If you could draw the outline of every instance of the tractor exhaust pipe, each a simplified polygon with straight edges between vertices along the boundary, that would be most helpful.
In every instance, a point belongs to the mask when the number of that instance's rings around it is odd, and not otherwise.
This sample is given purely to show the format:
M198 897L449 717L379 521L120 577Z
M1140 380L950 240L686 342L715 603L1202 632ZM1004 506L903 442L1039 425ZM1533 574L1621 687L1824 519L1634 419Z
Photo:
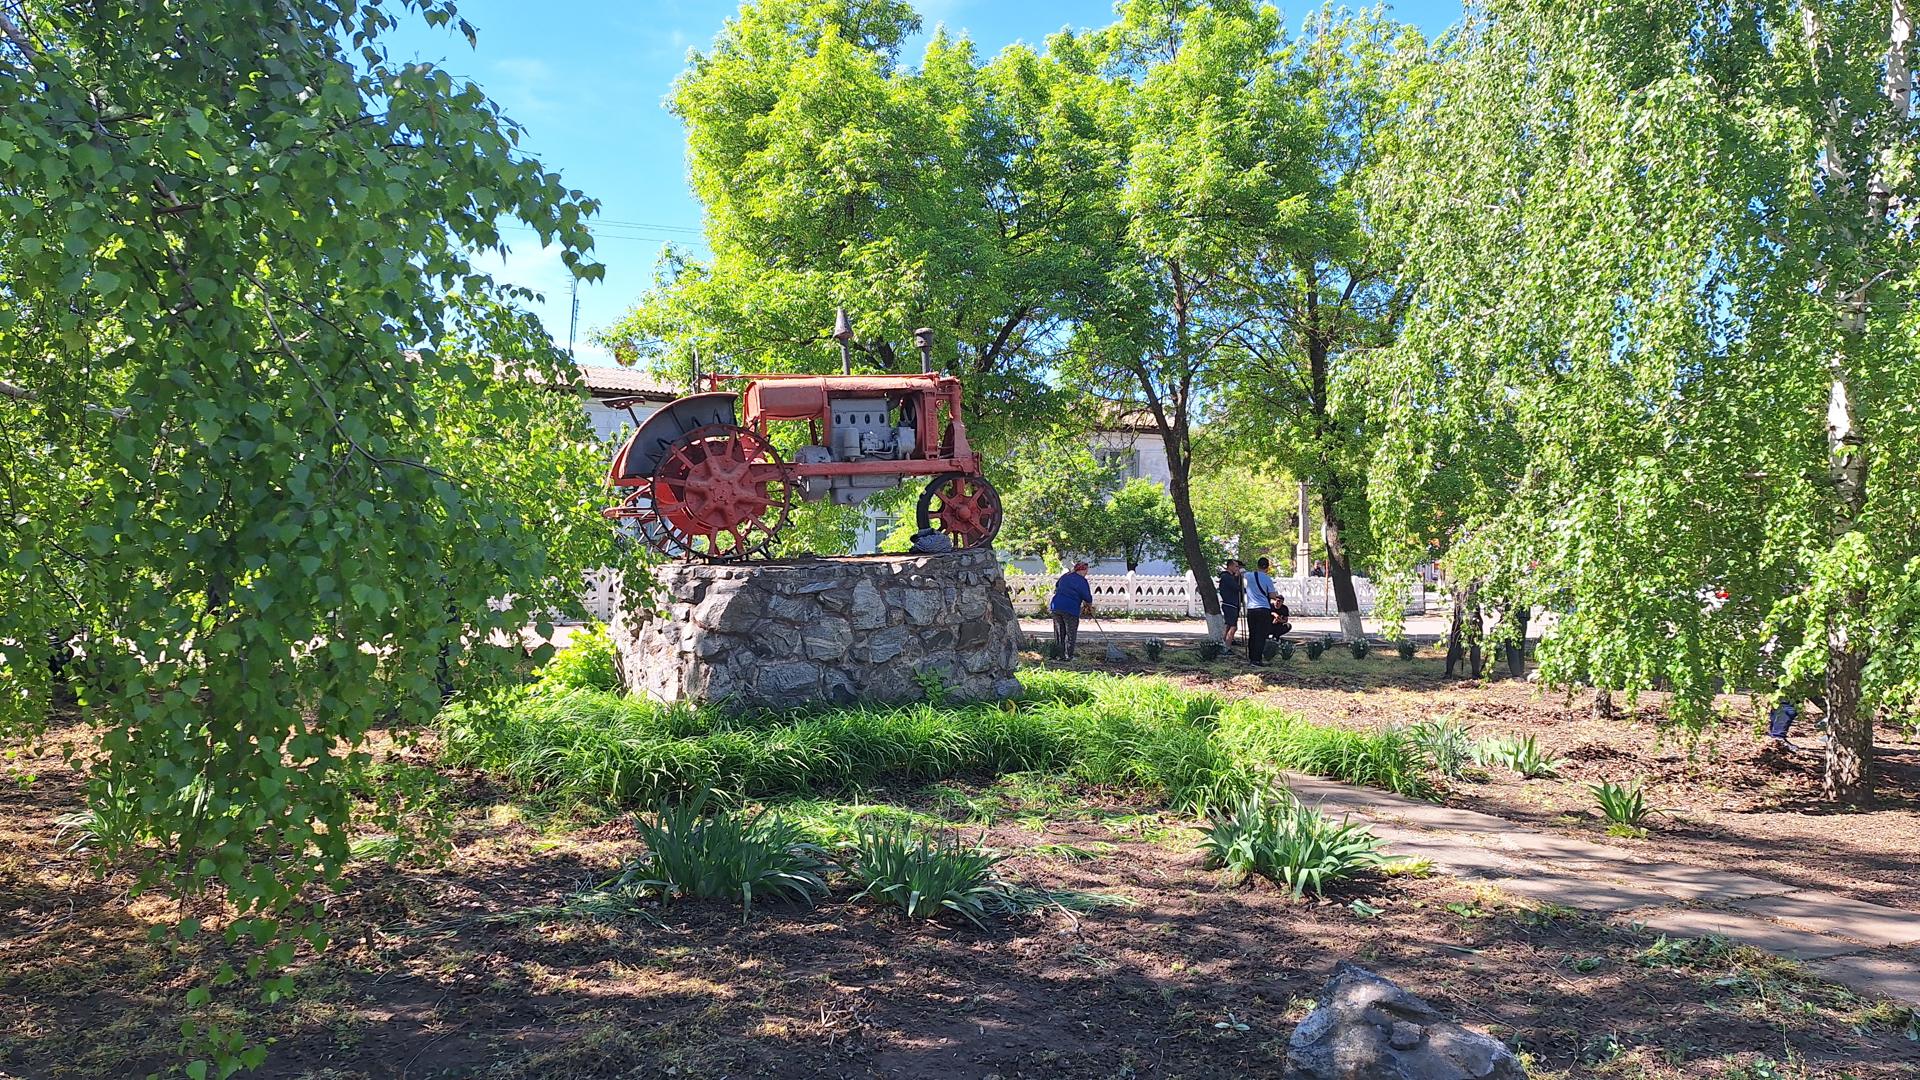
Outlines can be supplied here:
M837 308L834 329L832 335L838 342L843 369L843 375L851 375L849 344L853 334L848 315L844 308Z
M921 362L921 374L930 373L931 368L932 328L923 327L915 330L913 334L915 346L919 353Z

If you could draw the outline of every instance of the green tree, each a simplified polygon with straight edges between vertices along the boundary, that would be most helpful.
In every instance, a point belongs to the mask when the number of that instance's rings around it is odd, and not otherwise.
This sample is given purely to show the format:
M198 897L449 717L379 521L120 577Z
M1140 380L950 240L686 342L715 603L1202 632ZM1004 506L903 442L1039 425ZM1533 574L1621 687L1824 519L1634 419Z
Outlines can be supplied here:
M1165 556L1177 558L1180 550L1179 526L1172 502L1165 488L1151 479L1133 478L1110 495L1101 508L1099 551L1123 559L1129 572L1136 571L1142 562Z
M934 365L965 377L975 440L1003 448L1061 407L1046 376L1099 236L1084 224L1085 205L1112 170L1085 104L1059 95L1032 51L1016 46L988 65L978 64L971 42L936 33L917 69L901 66L899 44L921 26L906 4L849 0L755 0L743 6L709 50L694 55L668 103L687 127L691 184L705 211L711 261L670 256L652 288L606 339L623 359L684 373L697 355L704 370L835 371L840 363L829 334L837 306L852 313L855 365L869 371L912 371L919 361L902 344L919 325L934 328Z
M64 667L86 720L102 731L88 795L132 807L156 841L136 885L186 892L218 887L242 917L229 932L272 944L254 967L285 963L320 885L336 882L348 856L353 785L376 725L403 730L435 713L448 675L485 665L487 639L574 605L581 567L614 560L607 528L589 515L601 470L576 400L546 388L566 383L564 357L468 261L471 251L501 248L505 222L525 221L582 276L597 276L584 221L595 205L515 149L519 133L477 88L429 65L390 63L379 43L407 12L440 26L458 21L450 4L286 3L246 13L206 0L158 4L29 3L0 10L0 630L0 727L10 736L39 730L48 708L50 662L70 643L78 658ZM232 1033L194 1033L233 1053Z
M1404 563L1443 494L1459 538L1448 559L1459 574L1484 578L1505 605L1553 604L1563 616L1539 652L1544 677L1613 689L1672 688L1676 713L1698 720L1721 685L1825 690L1830 734L1824 785L1837 800L1870 795L1874 712L1914 709L1920 656L1904 628L1920 605L1920 495L1910 480L1920 459L1912 303L1916 279L1907 213L1915 177L1908 20L1903 5L1844 5L1804 0L1746 0L1713 8L1602 2L1575 13L1517 0L1479 5L1413 96L1375 207L1404 249L1420 294L1374 388L1389 422L1373 479L1381 538Z
M1242 355L1228 418L1245 448L1309 483L1321 515L1328 573L1346 637L1363 635L1352 569L1370 545L1365 478L1375 436L1368 423L1367 396L1351 389L1370 352L1390 342L1408 292L1398 276L1399 249L1379 241L1368 227L1366 190L1378 156L1381 134L1395 120L1401 85L1425 53L1419 32L1389 19L1381 8L1351 15L1326 8L1310 17L1282 60L1293 96L1311 116L1314 139L1303 150L1312 161L1313 186L1297 196L1310 208L1297 228L1273 233L1258 255L1257 317L1235 329L1229 344Z
M1232 337L1258 317L1259 254L1277 238L1310 225L1312 118L1292 92L1284 67L1285 34L1276 10L1231 0L1213 5L1137 0L1120 7L1120 22L1102 31L1051 39L1050 54L1062 80L1089 83L1104 99L1110 142L1124 162L1119 184L1108 188L1111 259L1089 299L1093 308L1075 329L1069 371L1102 395L1135 403L1150 418L1167 451L1170 495L1179 527L1182 561L1195 573L1205 611L1218 614L1219 604L1192 504L1197 431L1229 381Z
M1193 492L1196 520L1207 545L1209 565L1218 565L1230 556L1250 565L1262 555L1275 559L1277 565L1287 566L1296 539L1297 486L1290 478L1261 467L1238 462L1203 460L1198 466Z
M1105 503L1119 482L1114 470L1098 461L1084 441L1067 432L1017 445L1008 455L1000 475L1005 478L1002 501L1004 523L997 545L1019 555L1038 555L1058 563L1064 555L1095 557L1104 552L1108 537Z

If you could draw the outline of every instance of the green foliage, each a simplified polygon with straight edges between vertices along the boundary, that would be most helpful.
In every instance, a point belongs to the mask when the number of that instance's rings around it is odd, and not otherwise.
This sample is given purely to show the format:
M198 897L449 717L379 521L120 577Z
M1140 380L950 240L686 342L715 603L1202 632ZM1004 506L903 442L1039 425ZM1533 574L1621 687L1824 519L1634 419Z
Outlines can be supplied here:
M1309 891L1322 896L1327 887L1382 866L1386 860L1379 850L1381 841L1361 825L1342 821L1337 823L1316 809L1304 806L1286 789L1257 789L1219 813L1203 831L1202 849L1210 867L1224 868L1232 879L1243 880L1257 873L1288 889L1297 901Z
M1149 637L1145 642L1143 648L1146 659L1151 662L1159 661L1164 651L1165 645L1164 640L1158 637Z
M1395 643L1396 653L1401 660L1412 660L1416 654L1416 647L1411 640L1401 639Z
M1326 643L1320 639L1311 639L1306 646L1306 656L1311 661L1318 660L1326 651Z
M1048 772L1087 784L1150 793L1183 811L1200 813L1243 796L1254 785L1249 769L1295 768L1420 797L1431 793L1423 760L1403 734L1361 732L1312 724L1292 713L1188 691L1164 680L1041 670L1022 673L1028 696L1013 704L864 706L771 713L668 706L613 694L536 685L454 705L442 717L445 764L486 768L518 788L556 800L611 805L656 805L708 791L724 802L846 791L888 780L930 780L971 773Z
M1432 797L1433 789L1425 758L1404 730L1393 729L1371 732L1314 724L1297 714L1247 701L1236 701L1221 711L1217 727L1217 736L1235 760L1252 767L1291 769L1422 798Z
M1370 642L1362 636L1347 643L1349 651L1353 658L1357 660L1365 660L1370 653Z
M1289 639L1281 638L1278 642L1277 650L1279 658L1284 661L1289 661L1294 657L1296 650L1294 642Z
M1535 736L1529 734L1522 737L1494 737L1475 743L1473 755L1476 764L1504 766L1527 779L1550 778L1557 776L1559 767L1564 763L1561 759L1551 758L1539 745Z
M535 674L543 684L559 689L583 689L614 691L621 688L611 640L605 624L594 624L576 632L566 647L557 651L551 660Z
M1023 441L1011 449L1003 473L1002 501L1004 524L996 545L1010 552L1050 556L1061 561L1070 556L1095 558L1104 552L1107 541L1106 501L1119 481L1114 469L1097 461L1078 432L1067 431Z
M1370 384L1386 426L1371 481L1378 538L1401 568L1443 550L1451 572L1496 608L1550 604L1561 618L1538 652L1543 681L1632 691L1666 686L1676 718L1704 724L1720 685L1765 688L1833 678L1843 707L1858 688L1863 704L1838 726L1829 761L1840 768L1868 742L1875 710L1911 715L1920 687L1920 651L1905 631L1920 603L1920 487L1910 482L1920 464L1920 371L1914 364L1915 235L1896 211L1914 198L1916 143L1904 102L1913 44L1890 36L1886 12L1742 0L1719 8L1618 5L1602 19L1574 19L1522 0L1477 4L1436 65L1407 87L1389 168L1376 185L1372 219L1404 252L1420 293L1396 346L1379 354Z
M1645 802L1643 786L1637 782L1631 785L1621 785L1607 780L1600 783L1588 785L1588 789L1595 798L1607 820L1615 826L1641 830L1653 810Z
M1199 531L1205 539L1209 566L1221 565L1227 557L1236 557L1249 566L1261 555L1291 552L1294 543L1297 488L1290 475L1241 460L1258 456L1250 451L1237 455L1226 452L1231 448L1203 443L1192 481L1192 501Z
M848 873L863 887L855 899L870 898L897 908L910 918L928 920L952 913L983 929L990 914L1010 910L1009 889L994 870L1004 858L948 833L930 837L899 826L862 821L853 844L856 856Z
M762 813L749 817L722 809L707 815L707 793L700 792L690 799L636 818L636 828L647 850L610 883L613 890L628 894L658 895L664 902L677 898L738 900L743 907L743 920L750 915L755 899L811 904L828 893L824 852L809 841L801 827L776 815Z
M1160 482L1145 478L1133 478L1115 491L1102 508L1100 519L1101 534L1099 552L1120 558L1130 570L1136 570L1141 563L1160 557L1171 557L1184 568L1184 557L1180 555L1179 529L1172 500Z
M1450 779L1461 777L1467 765L1475 760L1475 750L1468 725L1450 718L1436 718L1413 724L1404 729L1408 741L1425 759L1433 770L1441 776Z
M440 0L385 5L291 2L237 16L232 4L184 0L173 4L8 4L0 81L0 553L0 738L36 733L47 715L50 655L71 642L79 656L65 671L100 751L87 759L94 836L107 858L140 844L134 888L220 895L237 913L229 938L254 942L246 976L286 965L299 942L325 943L310 921L367 823L397 834L416 816L401 802L356 799L376 726L404 739L439 710L445 690L480 685L507 665L490 638L577 608L580 570L625 563L590 508L602 499L603 449L583 419L564 358L509 291L472 267L471 256L501 251L506 228L528 228L580 277L598 278L585 222L597 206L519 149L520 132L476 86L430 63L391 61L384 44L402 17L471 30ZM255 1057L211 1025L191 1037L218 1048L215 1072Z

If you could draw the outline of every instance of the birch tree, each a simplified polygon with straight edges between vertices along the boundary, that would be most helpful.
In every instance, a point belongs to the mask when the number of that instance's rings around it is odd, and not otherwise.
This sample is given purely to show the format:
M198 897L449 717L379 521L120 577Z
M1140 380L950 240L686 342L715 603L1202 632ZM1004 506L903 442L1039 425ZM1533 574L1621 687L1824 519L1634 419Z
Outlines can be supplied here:
M1913 714L1920 656L1907 628L1920 605L1920 499L1912 479L1920 459L1915 363L1910 22L1902 2L1854 5L1803 0L1747 0L1714 6L1604 2L1573 10L1530 0L1494 0L1476 8L1421 88L1377 194L1421 290L1397 346L1372 387L1388 422L1373 474L1377 536L1407 563L1443 490L1462 542L1449 555L1456 573L1485 576L1504 603L1558 608L1559 628L1539 649L1543 677L1613 690L1671 689L1675 716L1697 723L1723 687L1825 697L1827 794L1851 802L1871 797L1874 717Z

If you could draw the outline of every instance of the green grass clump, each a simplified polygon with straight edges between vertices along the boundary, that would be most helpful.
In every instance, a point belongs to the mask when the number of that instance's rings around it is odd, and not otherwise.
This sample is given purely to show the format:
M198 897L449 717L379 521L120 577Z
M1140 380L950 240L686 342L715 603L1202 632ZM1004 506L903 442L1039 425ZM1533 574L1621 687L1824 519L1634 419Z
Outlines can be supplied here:
M558 650L549 662L534 674L541 682L555 688L613 691L620 689L613 648L606 625L595 624L577 631L566 647Z
M750 817L724 810L705 816L707 798L702 794L678 805L663 807L635 823L647 850L610 884L617 893L657 895L664 901L676 898L739 900L745 919L757 897L811 904L828 893L824 852L809 841L800 826L774 815L761 814Z
M1369 732L1311 723L1300 715L1242 700L1228 707L1220 717L1219 736L1236 760L1251 766L1269 766L1314 774L1419 798L1431 798L1435 793L1425 757L1404 731L1388 730Z
M1433 770L1443 777L1450 779L1460 778L1473 758L1473 742L1469 726L1457 720L1443 717L1416 723L1405 728L1406 738L1425 758Z
M907 828L869 821L860 824L854 845L856 856L849 874L864 887L854 899L870 898L898 908L910 918L931 920L951 912L984 929L989 915L1013 910L1009 887L998 875L995 868L1004 858L951 834L917 835Z
M1211 867L1224 869L1237 881L1257 874L1284 886L1298 900L1309 890L1321 896L1328 886L1381 866L1387 859L1379 852L1380 840L1362 826L1345 822L1336 823L1316 809L1305 807L1286 789L1255 790L1215 817L1203 831L1202 848Z
M1628 785L1617 784L1609 780L1587 786L1593 795L1610 824L1608 830L1611 834L1644 838L1646 831L1645 824L1655 810L1646 803L1643 785L1638 782Z
M1010 703L871 705L778 712L663 705L621 695L542 682L451 706L441 717L445 763L486 769L519 789L558 801L610 806L656 805L710 791L721 803L814 796L858 790L876 783L1033 772L1152 795L1183 811L1198 813L1241 799L1253 789L1252 774L1275 765L1418 795L1428 793L1423 764L1402 735L1357 732L1309 724L1294 714L1186 690L1163 679L1031 670L1024 699Z
M1564 760L1550 757L1540 746L1534 736L1529 734L1523 737L1497 737L1481 741L1475 745L1473 753L1477 764L1505 766L1526 779L1554 778Z

